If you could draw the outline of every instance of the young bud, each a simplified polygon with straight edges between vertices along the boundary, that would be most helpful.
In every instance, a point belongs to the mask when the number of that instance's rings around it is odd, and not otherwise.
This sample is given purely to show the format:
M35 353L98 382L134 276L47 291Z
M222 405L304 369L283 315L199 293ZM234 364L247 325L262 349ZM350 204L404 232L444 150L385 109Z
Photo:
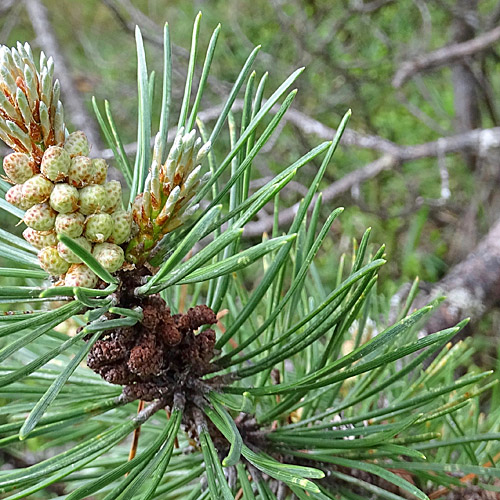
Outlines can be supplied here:
M80 197L80 212L85 215L89 215L102 210L106 205L107 199L106 201L107 193L105 187L101 185L91 185L84 187L79 191Z
M24 199L29 206L32 206L38 203L42 203L48 199L54 187L54 184L39 174L32 177L25 182L22 186L22 194Z
M41 249L48 246L56 246L58 242L57 237L55 231L38 231L28 227L22 233L25 240L29 242L32 246L38 249Z
M51 230L54 226L55 221L57 213L52 209L48 202L35 205L26 211L25 215L23 220L27 226L38 231L47 231Z
M70 213L75 211L78 209L79 201L79 193L76 188L65 183L60 183L55 185L50 197L50 204L53 209L60 213Z
M91 159L85 156L77 156L71 159L71 163L68 174L68 183L78 188L80 188L91 184L94 177L95 171L93 164Z
M70 268L70 264L61 257L58 252L56 246L47 246L42 249L38 254L38 258L41 268L51 274L56 276L64 274Z
M152 207L151 193L147 191L143 193L142 207L144 215L149 219L151 217Z
M107 270L112 273L117 271L122 265L124 261L124 253L122 248L115 244L109 243L99 243L94 246L93 255L100 264Z
M84 264L77 264L71 266L65 277L64 286L93 288L97 284L98 280L97 275Z
M82 235L84 228L84 224L85 218L82 214L78 212L63 214L61 213L57 215L55 222L55 229L58 234L63 234L71 238L76 238Z
M64 144L64 148L69 154L72 158L78 156L87 156L90 150L88 141L86 135L81 131L76 131L68 135L65 140Z
M159 225L163 225L165 222L171 215L179 198L180 194L180 187L176 186L171 192L165 204L160 213L156 219L156 223Z
M85 237L92 242L101 243L105 241L109 238L112 233L113 227L113 220L112 216L106 213L98 213L89 216L86 220L85 227Z
M104 187L106 191L106 196L105 205L103 209L104 210L109 212L110 211L121 202L122 197L121 184L119 181L114 180L106 183Z
M123 210L118 210L112 214L113 224L113 229L111 235L108 239L109 242L117 245L121 245L129 239L131 231L131 213Z
M82 262L80 258L71 250L67 246L60 241L57 245L57 249L61 258L67 262L73 264ZM89 252L93 249L91 244L84 236L80 237L74 238L74 242L82 247Z
M108 166L104 159L92 159L92 163L94 170L94 175L92 181L93 184L102 184L106 181Z
M54 182L59 182L65 179L69 171L71 163L71 159L66 150L58 146L50 146L43 155L40 169L42 174L47 178Z
M196 137L196 131L197 130L193 129L182 137L182 152L184 153L189 152L192 150L195 143Z
M4 158L3 163L3 168L6 174L14 183L19 184L23 183L32 177L34 173L29 156L23 153L11 153Z
M190 191L193 191L197 184L197 182L200 176L201 169L201 165L199 165L188 175L189 176L185 179L183 188L185 193L188 194L192 192Z
M143 219L143 194L145 193L139 193L141 194L137 195L132 205L132 209L133 219L134 219L136 223L140 225Z
M207 141L201 148L198 152L195 161L196 164L200 164L211 150L211 141Z
M20 209L25 210L29 208L32 204L27 203L25 198L23 196L22 192L23 188L23 184L16 184L7 191L5 195L5 200L12 205Z
M197 155L202 145L202 141L201 137L197 137L192 150L192 158L195 160L197 157ZM196 164L196 161L193 162Z

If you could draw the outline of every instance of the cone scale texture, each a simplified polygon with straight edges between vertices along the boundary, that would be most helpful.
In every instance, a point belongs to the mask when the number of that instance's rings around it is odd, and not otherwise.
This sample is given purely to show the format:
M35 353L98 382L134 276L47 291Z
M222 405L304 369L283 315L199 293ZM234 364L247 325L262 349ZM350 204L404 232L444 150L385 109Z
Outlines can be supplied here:
M40 266L67 286L96 286L98 278L77 256L58 240L58 234L69 236L91 254L98 243L110 245L98 249L97 254L113 273L123 265L123 250L117 245L126 243L130 239L132 217L130 212L123 209L121 184L117 181L106 182L108 166L105 159L88 157L91 147L83 131L68 132L65 125L63 107L59 99L60 89L59 81L53 79L54 63L42 53L38 65L34 59L30 46L18 44L16 48L0 47L0 138L15 151L3 159L4 179L12 185L6 194L5 200L25 212L23 220L27 227L22 236L37 249Z

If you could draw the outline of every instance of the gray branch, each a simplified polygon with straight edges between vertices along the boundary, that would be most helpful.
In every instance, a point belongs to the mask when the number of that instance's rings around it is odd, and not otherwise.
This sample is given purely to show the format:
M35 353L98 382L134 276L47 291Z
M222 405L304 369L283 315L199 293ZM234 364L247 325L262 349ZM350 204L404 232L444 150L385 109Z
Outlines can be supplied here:
M352 188L360 183L376 176L383 171L392 169L397 163L393 156L385 155L361 168L349 173L337 181L332 183L322 191L324 204L330 202L340 195L348 191ZM272 230L274 219L273 215L263 217L258 221L248 223L244 229L244 236L248 238L259 237L265 232L269 232ZM293 220L299 207L299 202L290 207L279 211L279 226L288 226ZM314 201L311 205L313 207Z
M433 285L429 291L420 295L418 300L419 306L439 296L447 296L446 300L426 325L426 332L429 333L452 327L465 317L470 317L473 322L477 322L484 314L500 303L500 218L495 223L473 251L467 257L452 268L441 281Z
M447 137L440 138L439 140L417 145L402 146L376 135L364 134L348 128L344 132L341 143L342 145L371 150L392 156L399 162L405 162L428 157L436 157L440 154L446 154L460 152L469 150L478 152L500 145L500 127L485 129L479 129ZM337 131L302 112L291 108L285 115L284 120L299 128L304 134L313 135L324 140L331 140ZM219 117L223 106L217 105L200 112L198 116L202 122L209 122ZM124 146L126 153L132 155L136 153L137 145L134 141ZM236 100L232 108L233 112L240 111L243 105L243 100ZM103 158L110 159L114 156L109 148L102 152ZM171 128L168 133L169 142L175 136L176 128ZM276 113L280 107L276 106L271 109L271 113Z
M499 26L470 40L460 43L449 45L427 54L419 56L409 61L404 62L395 74L392 83L394 87L399 88L416 73L448 65L462 59L472 56L489 48L500 40L500 26Z

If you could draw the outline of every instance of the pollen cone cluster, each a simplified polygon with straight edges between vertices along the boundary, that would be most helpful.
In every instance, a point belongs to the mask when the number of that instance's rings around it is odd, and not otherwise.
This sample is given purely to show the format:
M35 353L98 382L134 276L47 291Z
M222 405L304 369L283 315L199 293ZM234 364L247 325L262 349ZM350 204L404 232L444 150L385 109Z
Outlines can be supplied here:
M142 263L156 243L162 239L165 235L182 225L199 207L191 201L201 186L205 183L210 174L201 175L201 163L206 156L210 149L210 142L203 144L201 138L197 138L195 129L187 133L182 126L178 132L165 162L162 165L159 159L160 154L156 145L149 176L146 181L146 191L137 196L132 207L133 218L139 229L137 235L129 242L126 253L127 260L136 263Z
M60 91L60 85L58 80L53 81L54 64L52 58L47 59L42 51L40 59L39 72L36 67L30 46L18 43L17 48L10 49L4 46L0 46L0 139L16 151L30 155L35 163L39 164L46 148L52 145L60 144L64 141L65 129L63 107L59 99Z
M38 259L42 268L52 275L60 278L68 286L94 287L99 279L69 248L57 239L57 234L65 234L91 253L109 272L116 272L124 263L124 253L121 247L130 237L131 214L123 209L122 202L121 184L117 181L106 182L108 167L105 160L88 158L90 147L84 133L79 130L68 135L64 123L62 106L59 100L59 84L57 80L52 84L53 62L42 54L40 60L40 71L37 71L29 45L18 45L17 49L0 48L0 138L15 151L3 159L4 179L13 185L5 195L5 200L25 212L23 220L27 227L23 233L24 238L39 250Z

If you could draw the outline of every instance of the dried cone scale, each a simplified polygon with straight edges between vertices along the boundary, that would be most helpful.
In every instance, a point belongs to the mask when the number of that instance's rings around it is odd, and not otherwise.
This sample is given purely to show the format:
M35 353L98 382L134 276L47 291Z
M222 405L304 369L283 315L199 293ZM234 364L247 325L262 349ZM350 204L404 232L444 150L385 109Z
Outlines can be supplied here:
M29 44L18 44L16 48L0 47L0 139L15 151L3 159L4 179L13 185L6 194L6 201L26 212L23 219L27 226L23 233L24 238L37 249L40 266L67 286L95 287L98 282L97 276L65 245L58 241L57 234L69 236L99 260L111 272L118 271L124 262L122 245L130 239L132 216L122 207L121 186L117 181L106 182L108 166L105 159L89 159L90 146L83 131L78 131L68 134L64 121L63 107L59 99L60 87L58 80L53 80L54 66L52 58L47 59L43 51L37 66Z

